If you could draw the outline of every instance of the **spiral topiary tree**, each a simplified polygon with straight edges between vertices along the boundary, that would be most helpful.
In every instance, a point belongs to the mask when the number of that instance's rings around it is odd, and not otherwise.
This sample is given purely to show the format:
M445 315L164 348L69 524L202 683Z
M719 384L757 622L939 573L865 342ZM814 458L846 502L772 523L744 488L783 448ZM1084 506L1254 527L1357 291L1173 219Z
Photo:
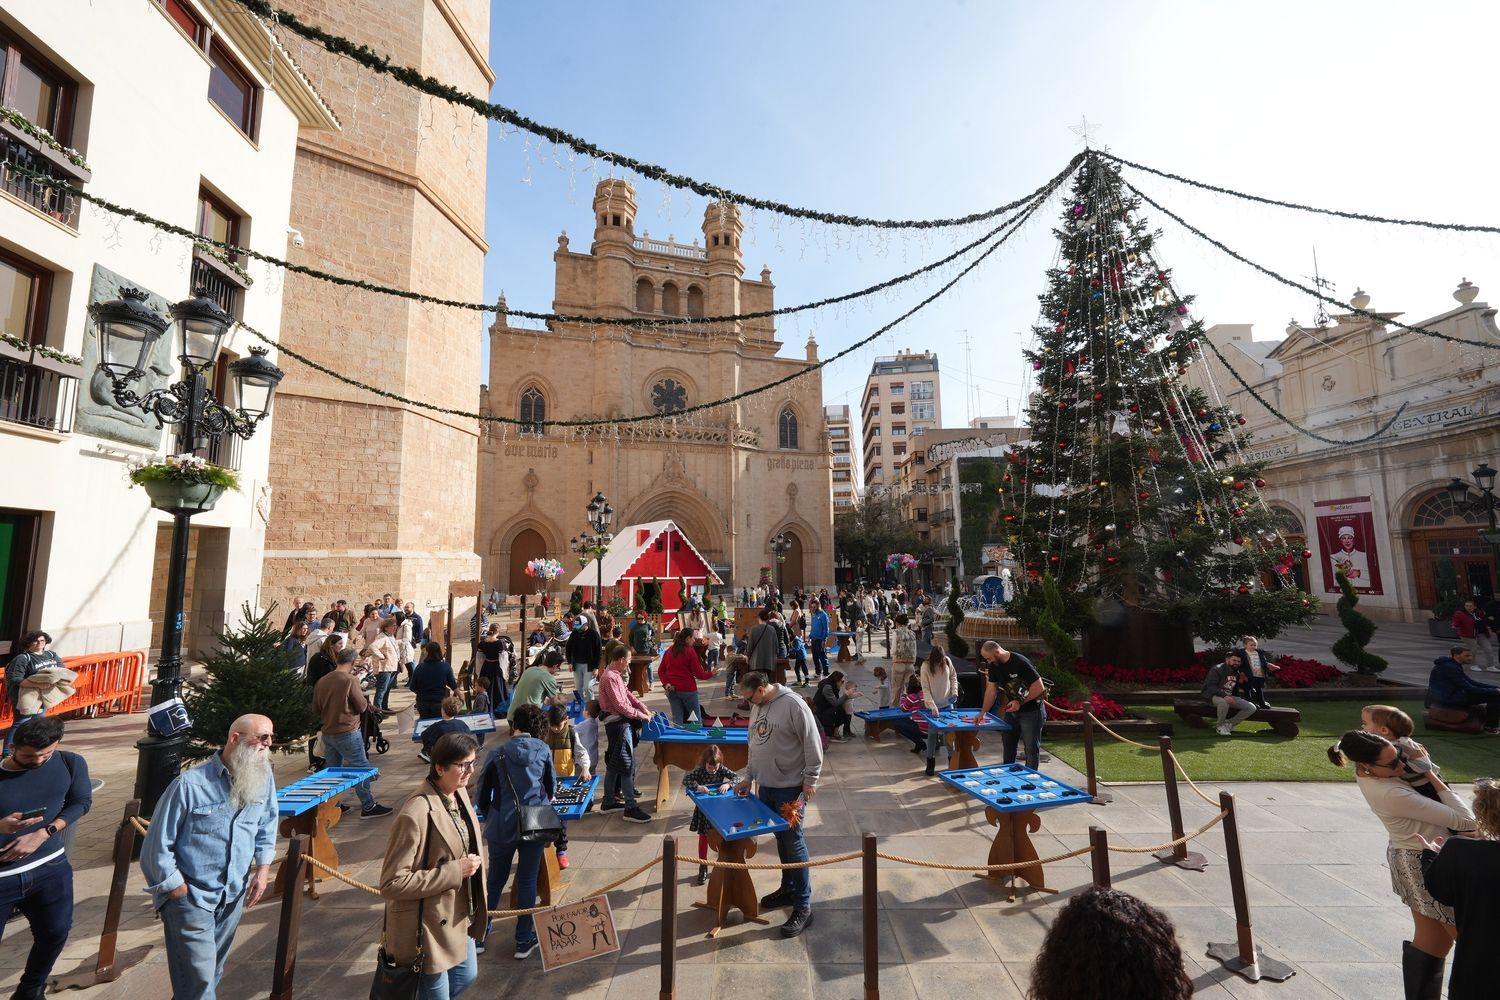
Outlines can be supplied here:
M1340 661L1347 664L1363 675L1375 675L1386 669L1389 661L1365 650L1377 628L1372 620L1356 610L1358 597L1351 582L1342 572L1336 572L1336 579L1343 593L1336 605L1339 618L1347 633L1332 645L1331 650Z
M1037 632L1046 646L1048 654L1037 663L1038 671L1053 683L1059 693L1071 695L1084 691L1085 687L1071 669L1078 658L1078 645L1072 634L1064 625L1067 613L1064 600L1055 579L1049 572L1041 577L1040 586L1043 603L1037 617Z
M963 658L969 655L969 646L967 640L959 634L958 630L965 617L960 604L960 587L958 577L954 573L947 603L948 618L945 631L949 642L949 656Z

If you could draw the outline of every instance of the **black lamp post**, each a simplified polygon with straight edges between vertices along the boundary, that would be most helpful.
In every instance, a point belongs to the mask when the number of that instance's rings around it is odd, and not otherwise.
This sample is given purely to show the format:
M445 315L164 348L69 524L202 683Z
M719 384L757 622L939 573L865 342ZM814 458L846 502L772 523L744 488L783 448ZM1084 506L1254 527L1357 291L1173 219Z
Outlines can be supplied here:
M270 412L272 397L284 373L267 359L265 348L252 348L250 357L237 360L229 367L239 405L232 410L212 396L204 373L212 369L233 319L216 303L200 294L170 307L171 325L175 325L182 378L176 383L139 395L132 386L143 377L156 343L166 333L170 323L147 304L148 294L137 289L122 288L121 298L89 306L100 341L100 369L111 378L113 397L122 408L138 409L156 418L159 428L172 423L176 428L176 453L187 455L206 445L208 438L229 432L247 440ZM180 696L183 611L192 515L212 507L216 491L193 503L183 498L166 505L157 497L152 503L174 516L160 654L150 703L153 707ZM148 728L148 734L137 743L139 752L135 797L141 800L143 815L151 816L162 793L179 772L185 731L161 737Z
M1482 512L1487 516L1488 528L1479 532L1481 538L1490 545L1496 566L1500 568L1500 532L1497 528L1497 513L1500 509L1500 501L1495 494L1495 482L1498 473L1485 462L1471 472L1480 494L1471 500L1469 496L1469 485L1459 478L1452 479L1447 488L1455 508L1471 512ZM1492 579L1491 584L1493 593L1497 581Z
M790 549L792 542L790 538L784 531L770 539L770 546L774 554L777 572L776 581L778 596L783 593L782 566L786 559L786 553Z
M593 557L596 564L596 590L595 595L596 607L602 610L602 559L614 536L608 531L614 511L602 492L597 492L587 506L588 530L570 541L573 550L584 562Z

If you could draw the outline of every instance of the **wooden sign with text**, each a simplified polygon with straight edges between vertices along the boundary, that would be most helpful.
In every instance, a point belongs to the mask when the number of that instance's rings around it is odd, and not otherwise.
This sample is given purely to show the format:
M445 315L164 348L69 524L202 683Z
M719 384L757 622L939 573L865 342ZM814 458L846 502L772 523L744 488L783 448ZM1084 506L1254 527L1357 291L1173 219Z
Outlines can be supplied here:
M480 595L482 588L482 581L475 580L451 581L448 589L451 596L458 597L476 597Z
M606 895L601 895L572 903L560 905L536 914L535 920L544 971L549 971L602 955L619 951L618 937Z

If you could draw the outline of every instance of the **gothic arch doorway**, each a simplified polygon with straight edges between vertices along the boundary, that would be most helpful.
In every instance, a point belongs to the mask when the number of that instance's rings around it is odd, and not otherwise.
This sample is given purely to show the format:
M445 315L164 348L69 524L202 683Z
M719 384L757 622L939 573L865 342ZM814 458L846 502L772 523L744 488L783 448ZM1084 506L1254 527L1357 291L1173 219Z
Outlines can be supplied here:
M526 574L525 569L528 562L533 559L546 557L546 545L541 535L535 529L525 528L511 540L508 593L513 594L522 594L535 593L538 581Z
M781 585L783 592L792 593L805 586L804 551L802 539L796 531L787 531L786 535L790 543L780 568Z

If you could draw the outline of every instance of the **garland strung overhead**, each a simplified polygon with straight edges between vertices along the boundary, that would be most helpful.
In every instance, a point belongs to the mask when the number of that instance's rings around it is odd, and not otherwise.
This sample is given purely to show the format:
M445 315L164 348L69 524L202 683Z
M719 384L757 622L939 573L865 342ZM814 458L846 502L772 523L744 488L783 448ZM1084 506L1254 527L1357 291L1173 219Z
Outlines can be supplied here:
M916 269L859 290L798 305L735 314L698 317L606 317L553 313L500 307L498 303L484 303L455 300L341 276L198 234L191 230L97 196L52 177L17 165L9 171L34 183L82 199L110 213L188 239L231 268L249 285L251 276L233 259L241 255L282 269L328 283L427 304L548 322L626 327L667 328L678 326L719 324L789 315L849 302L893 288L945 266L996 236L1020 215L1014 215L948 255ZM1048 182L1055 187L1066 177L1071 165ZM1026 205L1034 206L1041 196Z
M1098 155L1123 165L1206 190L1268 205L1361 221L1463 232L1500 234L1500 227L1484 225L1434 222L1422 220L1396 218L1324 208L1270 198L1218 186L1128 160L1115 154L1103 151L1096 151Z
M870 334L825 359L809 363L803 368L755 388L745 390L716 400L690 406L665 416L676 418L712 409L761 394L805 376L852 353L876 340L944 295L1008 241L1032 216L1061 182L1060 179L1011 222L984 251L941 287L906 311ZM237 323L248 333L305 365L342 383L401 404L449 416L510 425L595 428L641 423L663 419L664 414L654 413L616 417L567 420L527 420L496 414L485 414L423 402L359 381L282 344L247 323Z
M293 14L262 0L229 0L263 20L285 28L337 55L346 57L375 72L392 77L406 86L459 107L467 108L487 119L506 123L552 143L572 149L576 153L627 169L644 177L717 200L722 200L787 216L846 226L892 229L938 229L988 221L1024 205L1049 188L1045 184L1029 194L1001 206L959 217L918 220L879 219L803 208L769 199L756 197L670 171L661 166L606 149L561 129L541 124L505 106L483 100L407 66L403 66L363 44L303 22ZM1071 160L1069 170L1082 160L1082 152Z

